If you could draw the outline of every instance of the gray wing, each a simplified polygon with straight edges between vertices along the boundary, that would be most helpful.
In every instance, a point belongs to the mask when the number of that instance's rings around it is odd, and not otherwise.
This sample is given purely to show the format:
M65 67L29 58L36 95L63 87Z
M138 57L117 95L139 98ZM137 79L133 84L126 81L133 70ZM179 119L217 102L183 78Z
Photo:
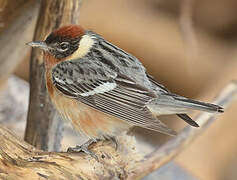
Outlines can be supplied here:
M65 95L75 98L93 108L126 121L133 125L139 126L160 132L171 135L176 133L153 116L146 106L149 101L158 97L153 92L135 83L133 80L126 76L114 71L106 66L102 63L86 59L79 59L77 60L64 61L55 66L52 71L52 77L55 87Z

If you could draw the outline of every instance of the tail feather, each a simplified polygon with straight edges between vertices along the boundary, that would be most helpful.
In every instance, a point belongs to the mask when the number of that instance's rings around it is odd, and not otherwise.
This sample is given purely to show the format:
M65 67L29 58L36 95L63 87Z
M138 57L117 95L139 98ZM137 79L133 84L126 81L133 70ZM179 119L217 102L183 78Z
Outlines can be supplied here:
M209 103L206 103L190 99L179 96L174 97L175 100L177 100L177 104L181 105L182 107L182 105L187 108L189 109L193 109L198 110L209 112L217 112L221 113L224 112L223 108L217 105Z
M175 114L186 122L192 126L196 127L200 126L194 121L186 114L190 109L204 111L213 113L217 112L221 113L225 112L223 108L219 106L214 104L206 103L190 99L174 94L172 94L169 90L159 83L151 76L148 73L147 76L152 84L157 90L158 98L155 100L150 102L147 106L152 113L157 116L162 115Z
M186 122L190 125L195 127L199 127L199 125L193 120L192 120L191 116L190 118L187 114L177 114L177 116L184 120Z
M178 114L179 117L184 120L188 123L194 126L197 126L190 117L185 114L191 109L192 110L196 110L208 112L213 113L217 112L221 113L224 112L222 107L219 106L214 104L206 103L190 99L172 94L162 94L156 99L155 100L150 102L147 106L152 112L154 114L158 116L161 115Z

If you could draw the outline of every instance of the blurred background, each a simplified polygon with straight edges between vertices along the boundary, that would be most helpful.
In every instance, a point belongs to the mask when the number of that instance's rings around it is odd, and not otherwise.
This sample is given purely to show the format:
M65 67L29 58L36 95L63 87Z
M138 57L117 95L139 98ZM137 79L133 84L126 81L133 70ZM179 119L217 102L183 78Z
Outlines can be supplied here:
M84 0L81 8L79 23L87 29L94 31L103 36L114 44L134 55L144 64L148 71L160 82L173 92L188 97L210 102L231 80L236 80L237 74L237 4L236 0L160 0L122 0L118 1L104 0ZM218 120L184 151L174 161L199 179L212 180L219 180L226 179L231 180L237 179L237 174L236 170L237 164L237 133L236 129L237 123L236 119L237 113L237 101L230 108L226 109L224 114L218 116ZM21 18L25 7L30 6L24 0L8 1L0 0L0 48L3 47L0 51L0 75L1 75L1 62L7 63L5 53L13 54L15 59L10 65L13 69L10 71L22 79L29 81L29 65L31 48L25 47L25 43L31 40L33 36L35 24L35 16L31 16L31 24L23 23ZM19 35L19 39L4 38L11 28L15 27L18 21L22 23L18 26L27 26ZM185 125L182 121L175 117L164 117L167 123L176 130L180 130ZM8 121L0 118L1 122L13 129L23 137L24 125L13 124L14 120ZM19 49L8 51L3 51L7 43L19 43ZM6 83L9 76L1 76L0 77L0 85L2 89L9 88L10 85ZM162 142L165 137L158 134L150 142ZM150 133L137 128L138 135ZM24 120L26 116L27 107L20 117ZM64 138L64 146L70 144L70 140ZM37 11L37 8L31 4L33 11ZM195 117L194 113L190 116Z

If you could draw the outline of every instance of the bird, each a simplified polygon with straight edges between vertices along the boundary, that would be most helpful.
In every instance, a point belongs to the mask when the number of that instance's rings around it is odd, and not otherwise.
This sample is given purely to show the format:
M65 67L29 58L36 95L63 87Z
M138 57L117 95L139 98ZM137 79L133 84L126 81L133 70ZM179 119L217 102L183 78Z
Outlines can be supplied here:
M64 119L70 122L75 130L87 136L90 140L82 145L68 150L71 151L83 151L90 154L92 153L87 149L90 144L99 140L105 140L110 139L117 144L116 137L125 131L129 131L132 127L136 126L173 136L178 133L168 127L158 119L159 116L175 114L180 118L190 125L196 127L200 127L187 113L191 110L195 110L204 111L212 113L220 113L224 112L222 107L214 104L194 100L172 93L168 89L153 78L146 70L142 63L136 57L106 40L100 35L92 31L84 29L81 25L72 24L63 26L53 31L42 41L32 41L27 44L34 48L40 48L44 53L45 79L48 93L53 104Z

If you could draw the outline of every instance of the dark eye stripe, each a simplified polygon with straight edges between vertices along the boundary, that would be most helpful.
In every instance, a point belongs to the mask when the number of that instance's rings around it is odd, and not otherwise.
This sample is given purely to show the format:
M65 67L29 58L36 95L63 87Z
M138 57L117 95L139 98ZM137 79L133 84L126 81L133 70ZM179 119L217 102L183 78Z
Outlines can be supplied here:
M51 33L46 39L45 41L46 43L47 44L53 48L50 51L50 52L55 58L60 59L64 58L73 54L78 48L80 39L79 37L75 39L71 39L70 37L66 37L56 36L55 34ZM67 42L68 44L67 46L66 44ZM65 44L61 44L64 43L66 43Z

